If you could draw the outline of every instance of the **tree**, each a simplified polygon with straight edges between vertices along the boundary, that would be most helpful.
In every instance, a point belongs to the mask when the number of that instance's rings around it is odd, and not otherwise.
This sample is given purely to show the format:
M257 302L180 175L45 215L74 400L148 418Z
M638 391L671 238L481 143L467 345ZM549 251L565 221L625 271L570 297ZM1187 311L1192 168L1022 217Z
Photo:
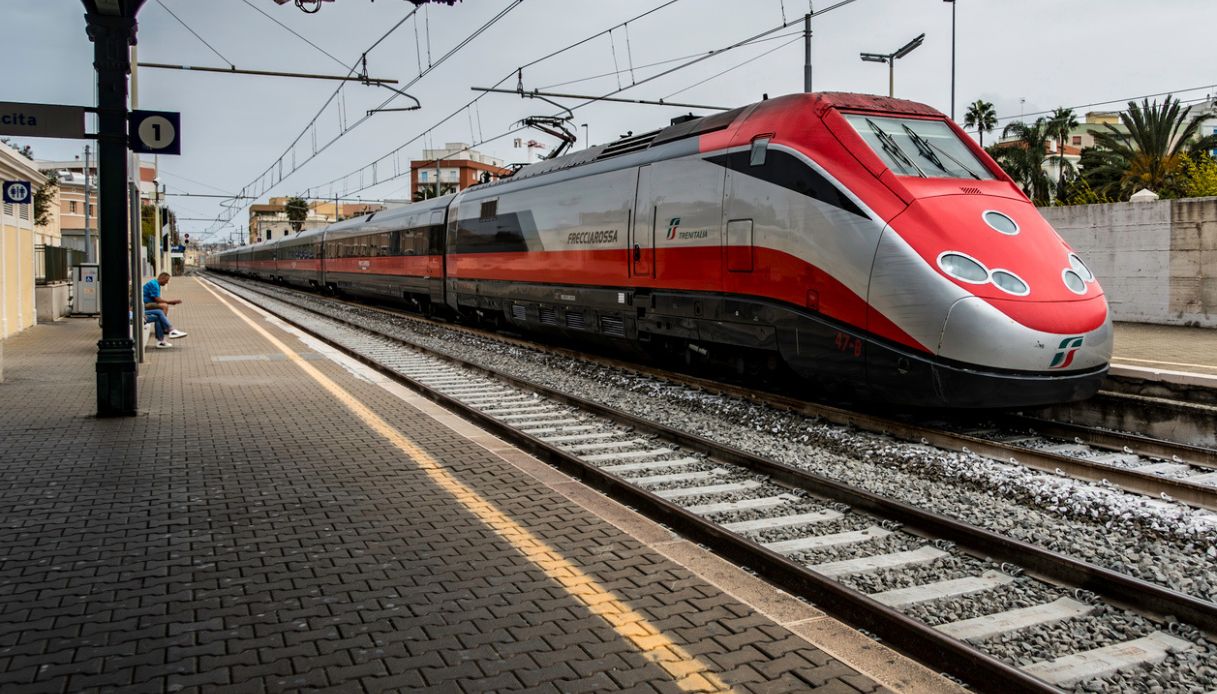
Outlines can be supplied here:
M156 237L156 224L157 206L149 204L141 205L141 237L143 244L147 250L149 257L160 257L155 255L159 250L157 246L159 241Z
M1109 123L1103 131L1090 130L1097 146L1107 150L1111 153L1095 173L1119 180L1114 191L1123 199L1143 188L1157 192L1171 187L1174 179L1180 172L1183 156L1189 151L1209 150L1217 146L1217 137L1209 135L1198 140L1194 139L1203 115L1188 119L1187 112L1178 100L1168 96L1161 105L1144 99L1140 104L1130 101L1127 110L1119 115L1126 132L1122 132Z
M1194 197L1217 196L1217 161L1203 151L1193 151L1192 153L1182 155L1179 169L1171 197Z
M47 226L51 221L51 205L54 199L54 195L58 187L58 176L55 171L45 172L47 181L34 192L33 200L34 208L34 222L36 226ZM18 153L30 160L34 160L34 153L30 145L18 145L6 137L0 137L0 141L16 149Z
M286 214L293 230L297 232L301 230L304 222L307 219L309 208L307 201L299 197L292 197L287 200L285 207Z
M1080 175L1086 182L1088 187L1100 194L1113 199L1118 199L1119 183L1123 173L1122 159L1111 151L1094 147L1086 147L1081 150L1079 162Z
M414 201L421 201L434 198L436 195L434 186L425 183L419 185L418 189L413 196ZM442 183L440 189L440 195L447 195L458 191L457 185L453 183Z
M34 160L34 154L31 146L27 144L25 145L19 145L6 137L0 137L0 142L8 145L14 149L20 154L28 159Z
M1107 196L1094 191L1084 177L1076 177L1066 182L1063 189L1056 199L1055 204L1060 206L1075 205L1098 204L1112 202Z
M47 179L46 183L39 187L34 194L34 222L36 226L45 226L51 223L51 208L58 186L58 174L54 171L45 172Z
M988 149L1012 178L1019 184L1035 205L1048 205L1050 198L1052 185L1043 167L1046 158L1047 144L1052 135L1052 125L1048 119L1041 117L1032 124L1016 121L1007 125L1003 132L1003 137L1015 137L1013 141L1001 143Z
M980 144L983 148L983 137L986 132L992 132L996 126L997 120L995 109L992 103L977 99L974 103L970 104L965 115L965 127L975 127L978 131Z
M1050 126L1052 133L1058 144L1058 176L1056 194L1057 199L1064 197L1067 180L1065 161L1065 147L1073 129L1077 128L1079 123L1072 109L1065 107L1057 107L1050 117Z

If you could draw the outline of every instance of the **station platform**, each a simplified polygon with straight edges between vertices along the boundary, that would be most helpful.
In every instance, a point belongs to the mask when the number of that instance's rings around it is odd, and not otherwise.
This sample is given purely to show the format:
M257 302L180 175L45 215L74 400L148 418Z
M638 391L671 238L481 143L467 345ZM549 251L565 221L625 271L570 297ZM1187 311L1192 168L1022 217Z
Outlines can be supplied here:
M125 691L617 691L953 691L954 684L566 477L518 450L197 278L174 278L164 294L184 301L169 316L188 335L166 350L149 350L138 377L140 415L121 419L94 418L97 321L78 318L35 326L5 342L0 414L0 687L4 692L56 692L119 688Z
M1209 328L1126 323L1115 323L1113 367L1122 367L1137 371L1158 371L1202 375L1217 387L1217 330Z

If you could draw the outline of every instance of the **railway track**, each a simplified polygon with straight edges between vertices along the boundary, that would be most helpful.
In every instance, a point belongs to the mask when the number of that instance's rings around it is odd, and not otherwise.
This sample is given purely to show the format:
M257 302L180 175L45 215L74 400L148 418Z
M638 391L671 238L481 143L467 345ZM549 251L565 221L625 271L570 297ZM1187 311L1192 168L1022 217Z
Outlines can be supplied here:
M926 444L949 451L966 452L1051 473L1060 473L1084 481L1105 481L1125 491L1161 500L1173 500L1198 508L1217 511L1217 450L1139 435L1074 424L1064 424L1026 416L1004 416L985 426L961 427L951 422L904 421L733 384L558 347L541 345L476 328L439 322L415 314L354 302L333 300L369 311L524 348L545 351L715 393L756 402L772 408L910 442ZM297 290L276 287L275 291L292 293ZM301 292L301 296L317 296Z
M1080 406L1076 404L1057 405L1044 410L1041 416L1052 421L1072 422L1090 428L1102 428L1110 430L1135 430L1151 436L1213 449L1217 446L1217 377L1210 375L1160 371L1113 365L1103 387L1096 396Z
M1212 657L1213 647L1201 633L1217 633L1216 604L1080 561L796 468L492 369L424 349L349 320L318 314L262 294L263 308L674 529L920 659L982 689L1052 691L1059 687L1103 687L1119 682L1172 682L1212 689L1203 666L1197 676L1195 659Z

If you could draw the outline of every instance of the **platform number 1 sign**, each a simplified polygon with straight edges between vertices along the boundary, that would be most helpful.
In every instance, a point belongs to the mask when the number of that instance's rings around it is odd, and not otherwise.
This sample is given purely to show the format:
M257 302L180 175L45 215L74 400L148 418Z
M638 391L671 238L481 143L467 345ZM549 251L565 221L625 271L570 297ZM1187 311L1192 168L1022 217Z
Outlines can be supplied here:
M180 114L175 112L141 111L137 110L130 113L128 126L129 140L129 148L135 153L166 154L180 155Z

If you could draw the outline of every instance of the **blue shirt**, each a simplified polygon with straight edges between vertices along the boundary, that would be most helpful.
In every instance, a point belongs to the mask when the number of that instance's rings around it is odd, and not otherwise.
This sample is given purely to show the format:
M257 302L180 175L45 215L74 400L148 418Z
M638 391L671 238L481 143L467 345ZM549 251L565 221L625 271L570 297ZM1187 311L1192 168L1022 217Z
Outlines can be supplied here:
M158 280L154 278L145 283L142 290L144 303L150 303L156 301L160 296L160 291L161 287Z

